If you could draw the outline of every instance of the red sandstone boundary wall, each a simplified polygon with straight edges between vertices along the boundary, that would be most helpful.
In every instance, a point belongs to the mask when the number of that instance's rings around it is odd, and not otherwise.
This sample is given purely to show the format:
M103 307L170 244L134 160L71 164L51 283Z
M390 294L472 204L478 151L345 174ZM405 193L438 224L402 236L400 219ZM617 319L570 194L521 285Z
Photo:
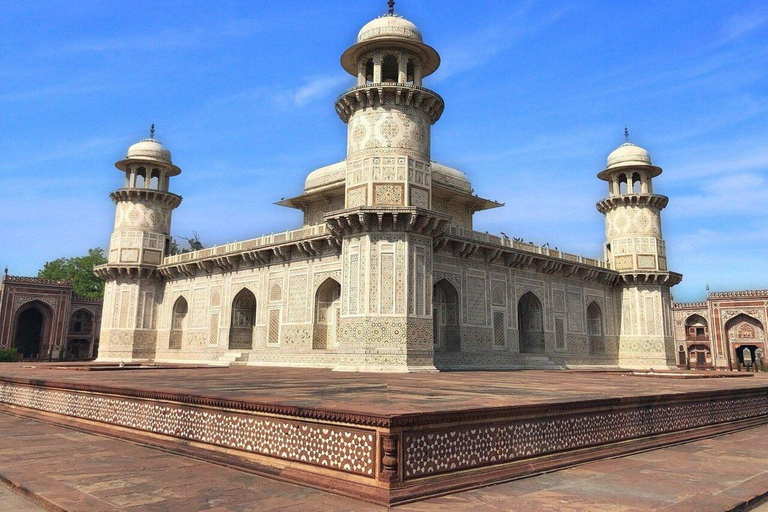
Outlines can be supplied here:
M486 484L600 458L742 428L768 421L768 388L715 391L511 407L384 416L192 396L4 377L0 379L0 403L20 414L35 414L87 430L96 430L120 437L130 437L151 445L176 446L179 451L267 475L381 503L395 503Z

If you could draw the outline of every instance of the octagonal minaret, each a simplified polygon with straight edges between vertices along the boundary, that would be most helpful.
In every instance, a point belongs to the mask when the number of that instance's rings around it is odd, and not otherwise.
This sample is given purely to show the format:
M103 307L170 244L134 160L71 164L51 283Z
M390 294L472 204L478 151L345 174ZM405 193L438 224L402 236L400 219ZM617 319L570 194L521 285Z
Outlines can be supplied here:
M339 330L339 370L394 371L435 371L434 358L431 285L433 240L449 225L450 216L431 210L432 182L430 155L430 129L443 113L444 104L439 95L423 86L423 80L438 68L440 60L436 51L424 43L420 31L413 23L394 13L394 2L390 1L388 13L369 22L360 30L356 42L342 54L341 66L356 78L358 84L340 95L336 103L336 111L348 127L344 209L325 216L326 225L340 240L342 248L342 291Z
M661 212L668 203L668 197L653 193L653 179L662 174L662 169L652 164L649 152L631 142L625 129L626 142L608 156L606 167L597 177L608 182L609 196L597 203L597 209L605 215L606 234L605 259L610 268L619 272L622 282L622 308L619 347L619 366L631 368L663 368L676 366L671 319L671 300L670 287L680 282L682 275L668 271L665 244L662 234Z
M170 151L154 138L154 124L149 137L130 146L124 158L114 165L125 174L123 187L112 192L110 196L116 205L115 223L109 246L108 263L95 269L96 274L106 281L104 303L104 310L111 313L103 316L99 353L99 361L127 361L148 360L154 358L156 342L156 307L162 297L162 286L157 270L170 248L171 213L181 202L181 197L169 191L170 178L181 173L180 168L173 164Z

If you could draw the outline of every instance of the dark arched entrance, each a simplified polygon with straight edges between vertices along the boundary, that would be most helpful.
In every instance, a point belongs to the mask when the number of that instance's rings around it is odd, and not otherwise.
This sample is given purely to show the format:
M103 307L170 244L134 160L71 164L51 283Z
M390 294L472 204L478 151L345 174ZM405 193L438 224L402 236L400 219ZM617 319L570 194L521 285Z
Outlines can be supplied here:
M526 292L520 299L518 303L518 316L520 339L520 352L525 353L544 353L545 347L543 316L543 308L539 299L531 292Z
M32 304L19 311L17 319L15 333L14 344L18 352L25 358L39 358L43 356L41 353L44 345L44 336L50 331L47 327L48 319L44 309L34 304Z

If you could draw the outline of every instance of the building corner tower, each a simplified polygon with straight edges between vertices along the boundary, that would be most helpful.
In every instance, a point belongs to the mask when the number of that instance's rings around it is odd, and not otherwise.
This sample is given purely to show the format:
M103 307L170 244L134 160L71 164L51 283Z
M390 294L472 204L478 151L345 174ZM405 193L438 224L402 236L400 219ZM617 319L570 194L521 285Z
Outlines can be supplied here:
M102 320L98 361L112 362L145 361L154 359L157 341L156 320L158 305L162 300L163 288L158 269L171 246L170 229L172 212L181 202L181 197L168 191L170 177L180 174L181 170L172 163L170 151L154 139L154 124L149 137L130 146L124 159L114 165L125 174L124 187L111 192L110 196L116 205L114 230L111 236L107 264L94 268L95 274L105 280L104 313Z
M682 276L668 270L661 224L661 211L668 203L668 197L653 193L653 179L662 173L662 168L653 165L647 150L627 141L609 155L606 167L597 177L609 183L609 196L597 203L597 209L605 215L606 236L605 259L609 267L620 274L621 302L618 365L625 368L666 368L676 366L672 321L670 288L681 281Z
M395 13L391 1L389 13L374 19L360 30L355 44L345 51L341 59L342 67L357 79L357 85L341 94L336 103L336 111L348 127L344 209L325 216L327 227L340 239L342 247L342 298L339 328L339 363L336 370L434 371L432 307L432 251L434 238L446 230L451 217L431 209L430 129L443 113L444 103L438 94L423 87L422 81L439 67L440 59L436 51L424 43L420 31L414 24Z

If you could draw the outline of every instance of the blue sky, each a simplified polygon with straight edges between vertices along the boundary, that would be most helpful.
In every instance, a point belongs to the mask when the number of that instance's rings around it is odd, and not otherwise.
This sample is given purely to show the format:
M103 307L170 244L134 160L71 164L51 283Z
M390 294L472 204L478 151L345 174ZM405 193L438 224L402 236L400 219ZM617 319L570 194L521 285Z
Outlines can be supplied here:
M433 129L433 159L466 171L479 195L507 203L505 208L477 214L475 229L519 237L591 256L601 256L605 225L594 205L607 190L596 177L608 153L622 142L623 126L628 124L633 142L646 147L665 173L655 181L655 191L671 197L662 219L671 268L684 274L684 282L673 289L676 300L701 300L706 282L714 290L768 288L768 6L765 1L518 1L398 0L396 10L416 23L444 59L441 68L424 82L446 99L446 113ZM158 139L169 147L183 173L172 181L172 189L185 198L173 218L173 233L186 236L196 229L206 244L224 243L299 226L300 213L271 204L300 192L305 175L314 168L344 159L346 130L332 108L336 95L355 81L339 67L339 58L364 23L387 9L385 0L247 2L141 1L27 2L4 0L0 6L0 184L0 265L8 265L12 274L34 275L46 260L85 253L89 247L107 247L115 210L107 194L123 182L113 163L156 122Z

